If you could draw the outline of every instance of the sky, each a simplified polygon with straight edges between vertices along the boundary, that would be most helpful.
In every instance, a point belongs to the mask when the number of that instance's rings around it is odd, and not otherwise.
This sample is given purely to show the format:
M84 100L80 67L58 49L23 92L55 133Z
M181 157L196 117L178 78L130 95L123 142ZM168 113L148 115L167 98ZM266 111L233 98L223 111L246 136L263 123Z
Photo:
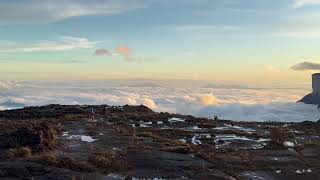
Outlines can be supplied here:
M0 80L39 80L43 81L86 80L125 79L151 79L188 80L212 82L222 82L264 85L274 84L293 87L310 87L310 75L320 70L320 20L320 0L270 0L266 1L258 0L54 0L0 0Z

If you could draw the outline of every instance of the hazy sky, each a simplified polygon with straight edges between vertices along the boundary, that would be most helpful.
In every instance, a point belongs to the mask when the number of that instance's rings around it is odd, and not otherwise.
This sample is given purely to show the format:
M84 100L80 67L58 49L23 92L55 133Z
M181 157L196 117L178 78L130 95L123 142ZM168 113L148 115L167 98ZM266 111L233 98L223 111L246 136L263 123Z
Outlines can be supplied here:
M305 83L309 83L310 72L319 70L320 50L320 0L53 0L0 0L0 78L13 80L88 79L144 78L157 79L184 79L260 83Z

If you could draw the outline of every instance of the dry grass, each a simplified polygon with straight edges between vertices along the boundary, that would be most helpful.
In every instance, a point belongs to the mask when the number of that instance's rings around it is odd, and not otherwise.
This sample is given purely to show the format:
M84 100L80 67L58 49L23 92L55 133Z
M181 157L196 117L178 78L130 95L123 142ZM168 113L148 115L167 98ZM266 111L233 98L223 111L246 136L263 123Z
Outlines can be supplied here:
M82 116L73 114L66 114L65 117L64 115L62 119L66 121L75 121L80 119L83 118Z
M19 148L12 148L7 151L7 155L10 159L17 158L28 158L32 156L32 150L30 148L26 147L21 147Z
M270 136L271 140L273 143L282 144L285 142L285 135L283 133L282 129L277 127L273 128L270 131Z
M70 157L64 155L59 157L57 156L53 153L48 152L41 155L35 156L33 156L30 160L37 163L46 165L51 166L68 169L75 171L82 172L93 172L93 168L87 164L86 163L77 161Z
M107 151L102 151L94 153L93 155L89 157L88 162L90 163L96 167L105 171L106 172L124 172L128 170L128 164L121 158L120 154L115 153L114 151L106 150Z
M42 164L48 165L52 165L52 166L57 164L58 162L56 157L54 153L50 152L47 152L40 155L36 156L34 156L32 157L31 160Z

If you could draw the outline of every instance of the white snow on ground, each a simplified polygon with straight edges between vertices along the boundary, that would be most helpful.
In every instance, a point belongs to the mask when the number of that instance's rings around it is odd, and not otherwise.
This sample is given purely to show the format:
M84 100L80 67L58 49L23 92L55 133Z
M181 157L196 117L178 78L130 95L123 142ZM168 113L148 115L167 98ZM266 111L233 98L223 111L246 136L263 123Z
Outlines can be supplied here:
M80 139L81 141L90 143L98 140L99 139L94 139L90 136L82 135L71 135L66 139Z
M144 124L140 124L140 127L146 128L151 126L149 126Z
M307 169L306 171L305 169L299 170L300 169L296 170L297 175L298 174L306 173L310 173L313 171L311 169Z
M215 137L215 141L222 140L227 141L234 140L238 140L251 141L255 141L252 139L250 139L244 136L228 135L218 135Z
M63 131L62 136L68 136L69 134L69 132L64 132Z
M142 123L145 125L152 125L152 122L146 122Z
M213 129L218 130L223 130L234 129L250 133L255 132L256 130L248 128L246 128L238 126L233 126L228 124L224 124L224 126L218 127L213 128Z
M294 147L294 143L293 142L285 141L283 144L288 147Z
M242 136L238 136L234 134L227 135L223 134L218 134L220 135L216 135L214 140L217 144L216 147L218 148L222 146L230 144L231 142L238 141L250 141L252 150L253 149L260 149L267 145L266 142L270 141L270 139L265 139L261 138L257 140L248 138L249 137ZM225 142L224 144L219 144L217 143L221 140Z
M197 126L194 126L190 129L196 130L200 130L202 129Z
M180 122L185 122L185 120L180 118L176 118L174 117L172 119L171 117L168 121L171 123Z
M191 140L192 144L197 145L198 145L202 144L200 140L197 139L198 135L195 134L192 138Z
M99 139L94 139L90 136L81 136L81 140L85 142L89 142L90 143L95 141Z
M282 172L282 170L276 170L277 175L278 174Z

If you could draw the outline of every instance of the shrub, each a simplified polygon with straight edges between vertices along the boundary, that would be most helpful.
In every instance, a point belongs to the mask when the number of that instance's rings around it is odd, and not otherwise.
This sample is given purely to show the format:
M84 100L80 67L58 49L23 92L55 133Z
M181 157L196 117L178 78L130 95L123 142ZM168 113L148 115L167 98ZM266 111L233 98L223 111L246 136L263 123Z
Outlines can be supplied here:
M33 159L33 161L35 161L42 164L51 165L55 165L57 164L57 160L56 156L52 153L47 153L43 154L39 156L35 156Z
M273 128L270 130L270 134L271 142L279 144L283 144L285 141L285 135L283 133L281 128L275 127L277 128Z
M86 163L77 161L70 157L64 156L66 155L61 156L57 156L53 153L46 153L41 155L35 156L33 156L30 160L37 163L60 168L69 169L74 171L83 172L93 172L93 168L87 164Z
M63 118L63 120L70 121L74 121L79 119L79 116L72 114L66 114Z
M87 164L75 161L73 158L65 156L63 156L63 157L57 160L57 165L55 166L62 168L64 168L80 172L91 172L93 171L91 167L90 168Z
M32 153L32 150L30 148L26 147L22 147L18 148L12 148L7 151L7 154L10 159L17 158L26 158L31 157Z
M102 152L93 153L95 154L89 157L88 162L100 169L102 169L106 171L107 172L122 172L127 171L128 167L127 163L124 161L120 159L119 155L112 151L100 151Z

